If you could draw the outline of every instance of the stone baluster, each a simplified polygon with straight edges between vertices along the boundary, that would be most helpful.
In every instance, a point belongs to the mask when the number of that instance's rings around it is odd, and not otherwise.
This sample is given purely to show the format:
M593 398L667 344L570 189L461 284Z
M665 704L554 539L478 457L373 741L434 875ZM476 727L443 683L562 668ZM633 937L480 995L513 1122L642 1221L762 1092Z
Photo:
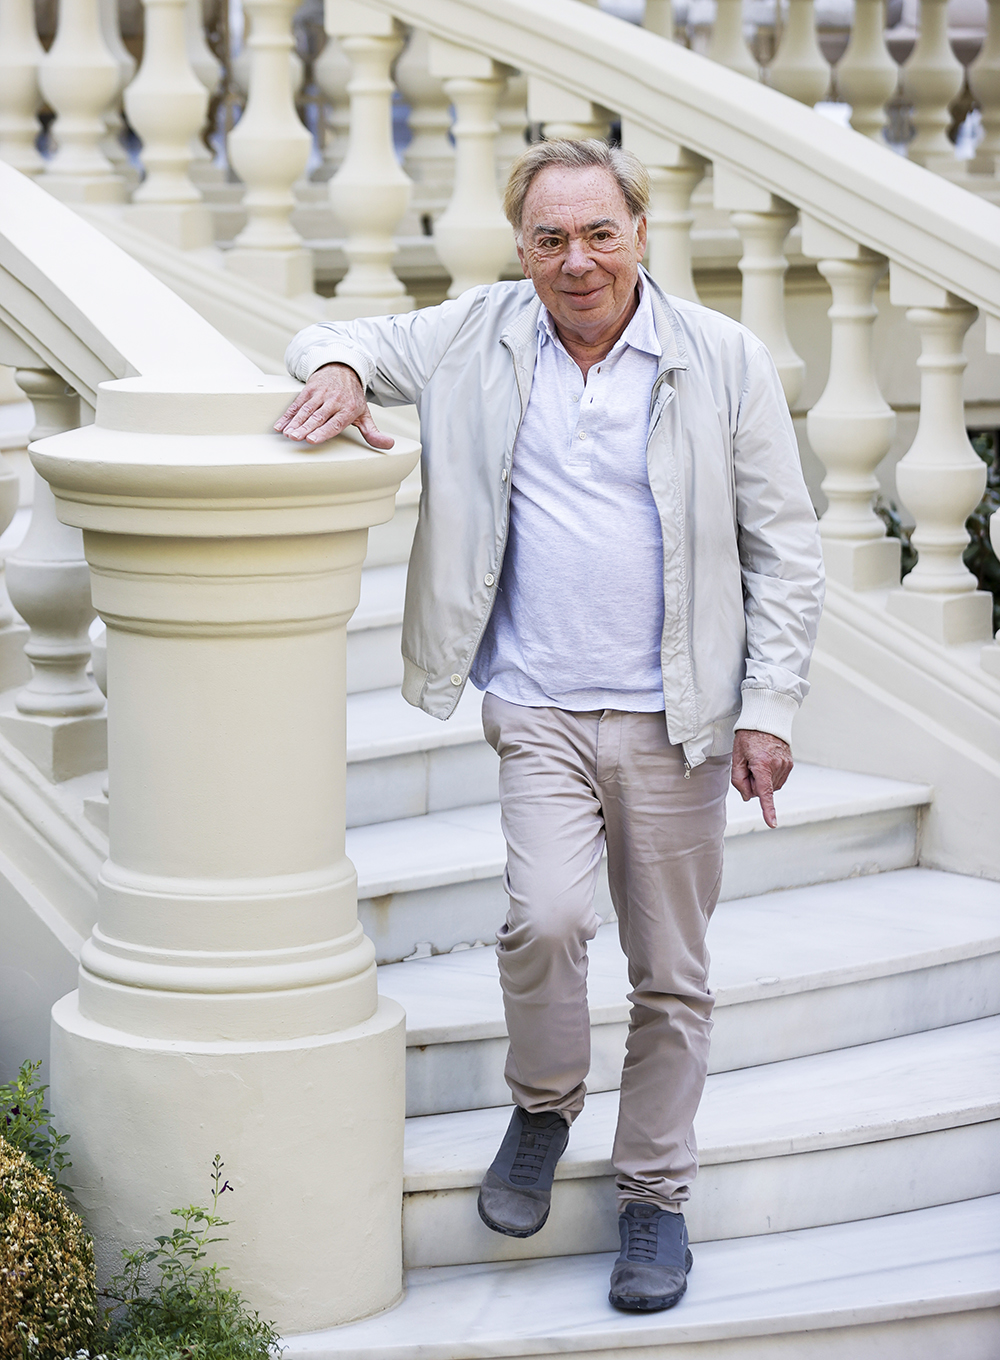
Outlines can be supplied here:
M948 37L948 0L920 0L920 31L915 47L901 70L902 91L912 105L912 120L916 132L907 149L909 158L928 168L947 169L955 166L954 147L946 135L951 120L949 105L961 90L964 79L963 67L953 53Z
M783 249L785 240L796 221L796 210L786 202L752 183L723 163L716 162L714 168L714 202L716 208L730 211L732 223L742 239L743 253L739 266L742 276L741 321L767 345L777 368L789 407L793 408L801 392L806 366L793 347L787 331L784 300L784 279L788 265Z
M37 35L33 0L5 0L0 6L0 158L24 174L39 175L45 166L35 144L41 128L37 114L39 103L38 70L45 53Z
M185 42L188 64L210 97L216 93L222 74L222 65L211 49L205 37L204 16L202 0L186 0L185 31Z
M511 227L502 213L496 178L497 105L507 69L478 53L433 38L430 49L431 72L443 79L445 92L455 109L454 137L456 145L454 187L449 205L435 225L435 245L442 262L453 278L447 296L456 297L472 286L494 282L514 251Z
M666 292L695 302L699 301L693 277L691 259L691 228L694 218L691 206L692 194L705 175L706 163L701 157L672 141L652 133L627 118L622 121L622 143L645 163L650 179L650 207L647 219L648 237L645 264L654 279Z
M206 41L202 0L186 0L185 23L185 40L188 63L211 99L219 88L223 73L222 66ZM196 184L207 183L225 183L224 167L216 164L203 136L205 129L204 124L191 138L191 162L188 168L188 174Z
M717 0L716 17L706 54L712 60L752 79L758 79L759 73L757 65L746 43L743 33L743 0Z
M314 75L326 100L323 148L323 162L314 175L315 180L328 180L336 173L346 156L350 129L350 101L348 86L352 64L335 36L328 35L326 43L314 66Z
M72 1134L74 1183L86 1186L88 1221L100 1257L111 1259L132 1233L170 1229L164 1205L196 1202L215 1153L221 1148L239 1195L239 1230L217 1249L230 1281L286 1335L324 1328L389 1308L400 1298L405 1022L401 1007L377 995L374 948L357 923L357 876L345 852L346 624L357 603L369 524L391 519L397 487L419 456L415 442L401 438L387 455L344 440L302 454L270 429L297 386L286 379L263 379L244 392L215 386L200 372L189 387L133 378L101 386L95 424L35 446L34 461L53 487L61 517L83 528L96 605L106 624L109 706L109 854L98 883L97 925L81 952L79 988L56 1003L50 1078L59 1127Z
M349 268L326 307L331 318L344 319L412 310L415 304L394 272L391 263L396 252L395 231L407 212L412 188L411 181L397 161L393 143L391 66L402 45L402 28L395 19L355 0L327 0L325 14L326 31L337 38L351 62L350 94L350 131L347 155L329 186L331 207L342 228Z
M243 0L251 24L248 45L250 59L248 97L244 113L228 138L229 159L246 186L242 202L248 221L224 256L226 267L287 298L313 295L313 258L289 220L296 203L291 187L304 174L313 140L296 113L290 57L292 49L291 21L296 0Z
M814 0L789 0L787 15L777 53L768 68L767 82L774 88L810 106L823 99L830 85L830 68L821 50L817 39Z
M106 759L105 700L88 672L91 655L88 627L94 617L89 576L80 530L60 523L50 487L36 475L31 520L23 542L7 557L7 577L11 600L31 630L24 651L32 666L32 677L16 697L16 710L0 716L0 730L54 782L105 767ZM32 442L79 426L81 401L60 376L44 368L17 368L17 382L34 405L36 421Z
M129 158L122 141L125 128L122 112L122 94L136 74L136 61L123 42L121 31L118 0L101 0L100 7L102 31L108 50L117 64L119 72L118 87L103 115L105 134L101 142L101 148L128 191L134 189L140 181L140 172Z
M918 563L889 598L890 611L946 645L988 639L991 633L992 597L981 590L961 558L970 540L964 523L981 499L986 482L987 467L970 446L965 427L962 382L967 361L963 350L964 336L976 318L977 309L951 293L892 263L890 267L890 297L894 305L907 307L907 319L917 330L921 339L920 374L920 412L916 438L896 469L896 483L900 498L916 522L911 541L918 554Z
M134 192L132 204L127 210L130 221L183 250L211 245L213 238L213 225L210 212L187 173L192 159L192 143L205 123L209 95L191 67L187 46L187 0L143 0L145 35L142 64L137 76L125 92L124 101L128 119L142 139L146 178Z
M511 71L501 92L497 114L497 120L500 130L497 142L497 182L502 188L506 184L512 164L527 147L526 135L528 124L527 100L528 96L528 79L521 72Z
M406 47L396 63L395 82L410 108L409 124L412 136L404 155L403 167L413 184L411 207L425 235L430 233L428 228L444 211L451 196L454 181L455 151L449 138L452 120L449 100L442 81L430 71L430 38L424 30L414 29L410 34Z
M58 149L40 181L47 190L67 202L119 202L125 198L125 186L100 146L106 134L105 111L117 96L121 85L121 70L105 39L100 0L66 0L60 5L56 38L38 69L41 93L57 115L53 130Z
M968 167L973 173L983 173L995 176L1000 175L1000 0L988 0L987 30L982 48L969 69L968 75L972 91L980 105L983 131L983 136L975 157Z
M981 654L981 662L983 669L1000 680L1000 631L998 631L992 642L983 647ZM990 524L990 534L991 544L995 555L1000 559L1000 510L991 515Z
M803 254L818 259L818 269L831 286L831 349L828 381L822 395L807 415L808 442L827 471L822 487L829 504L820 524L827 575L856 591L897 586L900 578L900 543L886 536L884 524L871 507L879 485L875 470L890 448L897 420L878 387L873 360L873 329L878 313L873 294L889 263L885 259L804 214L802 221Z
M672 41L674 37L673 8L673 0L646 0L645 10L642 23L644 28Z
M895 90L899 80L899 69L888 50L884 39L885 13L885 0L855 0L854 21L846 50L836 68L837 89L841 98L852 106L851 124L856 130L873 139L880 139L885 122L884 106Z
M528 76L528 119L542 124L546 140L562 139L577 140L591 139L606 140L609 133L611 114L600 105L534 76Z

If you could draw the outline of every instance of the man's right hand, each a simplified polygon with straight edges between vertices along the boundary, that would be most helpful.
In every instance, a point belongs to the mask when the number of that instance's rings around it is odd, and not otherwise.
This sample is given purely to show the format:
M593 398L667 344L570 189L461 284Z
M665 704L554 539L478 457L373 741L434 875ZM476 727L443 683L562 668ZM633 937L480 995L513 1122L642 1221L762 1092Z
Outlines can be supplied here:
M283 415L274 425L275 430L290 439L317 444L333 438L350 425L355 425L372 448L387 450L394 446L393 438L380 432L374 424L359 377L349 365L332 362L316 370Z

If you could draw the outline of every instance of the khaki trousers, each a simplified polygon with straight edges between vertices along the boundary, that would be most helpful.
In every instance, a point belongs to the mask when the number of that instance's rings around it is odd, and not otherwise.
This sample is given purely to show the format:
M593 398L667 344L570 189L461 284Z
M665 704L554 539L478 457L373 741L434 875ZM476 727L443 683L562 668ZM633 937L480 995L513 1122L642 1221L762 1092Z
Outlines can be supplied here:
M511 905L497 945L510 1046L505 1075L516 1103L531 1113L558 1109L571 1123L583 1107L590 1060L590 1026L587 999L587 944L601 924L593 906L602 851L607 848L610 890L629 971L631 1014L613 1155L620 1204L641 1199L678 1212L688 1197L698 1167L693 1122L706 1079L713 1001L705 934L720 888L730 757L712 757L686 777L682 751L669 743L663 713L579 712L514 705L487 692L483 707L484 734L499 754L502 825L508 848L505 884Z

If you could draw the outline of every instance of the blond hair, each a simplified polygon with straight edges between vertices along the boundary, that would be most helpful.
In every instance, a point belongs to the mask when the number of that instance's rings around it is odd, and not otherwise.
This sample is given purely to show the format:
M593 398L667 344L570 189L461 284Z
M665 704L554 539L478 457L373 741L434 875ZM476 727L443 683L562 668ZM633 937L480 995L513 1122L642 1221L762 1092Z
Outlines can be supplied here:
M524 205L531 183L542 170L550 166L578 169L596 167L608 171L620 189L634 223L646 215L649 205L649 179L646 169L634 154L620 147L611 147L607 143L593 139L579 141L566 139L539 142L531 146L516 159L510 170L503 203L504 212L520 243Z

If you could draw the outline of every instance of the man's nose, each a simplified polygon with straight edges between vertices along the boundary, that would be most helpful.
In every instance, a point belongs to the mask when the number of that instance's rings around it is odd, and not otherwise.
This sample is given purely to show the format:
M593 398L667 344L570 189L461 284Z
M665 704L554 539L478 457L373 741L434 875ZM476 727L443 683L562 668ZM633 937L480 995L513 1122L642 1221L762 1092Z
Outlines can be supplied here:
M593 267L593 263L582 241L570 239L563 264L563 271L575 275L583 274Z

